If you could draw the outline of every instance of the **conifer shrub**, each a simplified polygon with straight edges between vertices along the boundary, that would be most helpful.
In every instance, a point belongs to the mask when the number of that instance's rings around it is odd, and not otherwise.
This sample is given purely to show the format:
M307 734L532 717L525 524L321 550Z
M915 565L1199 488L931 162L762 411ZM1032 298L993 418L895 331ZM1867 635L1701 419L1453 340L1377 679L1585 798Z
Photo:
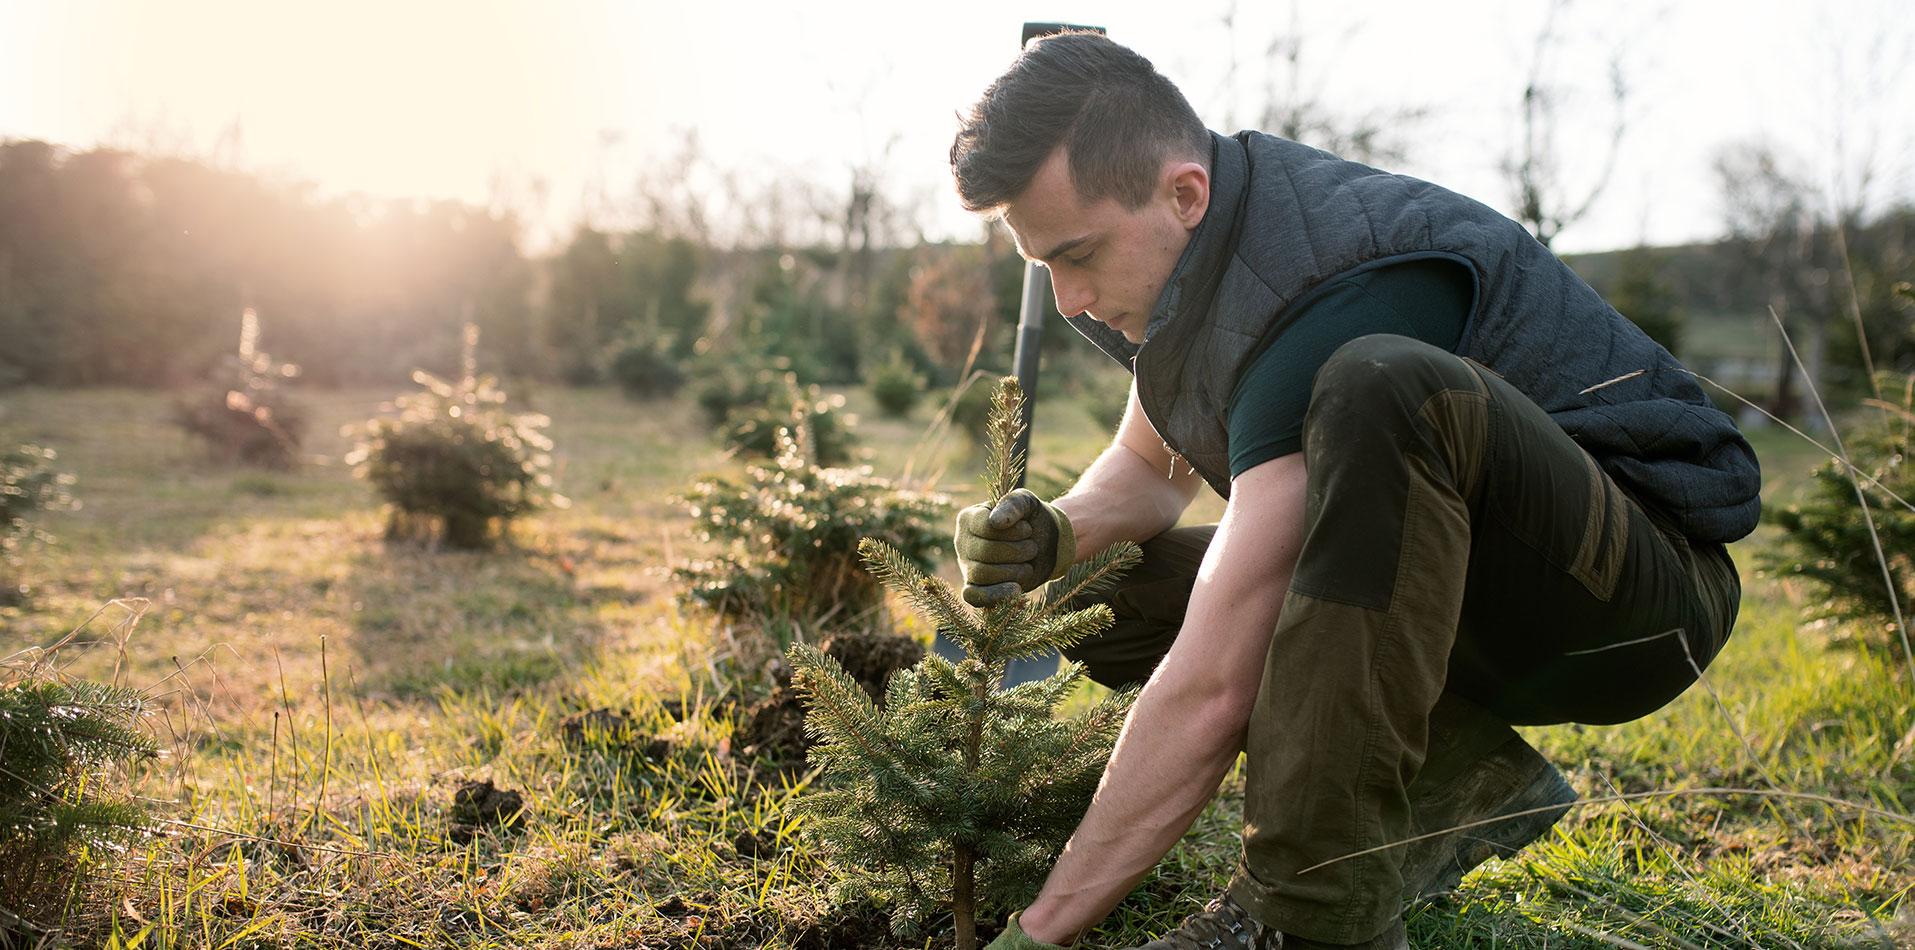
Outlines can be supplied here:
M476 329L467 326L461 378L448 382L419 369L412 375L422 390L398 397L384 408L397 418L375 418L346 431L359 440L347 459L391 507L386 534L393 539L439 540L451 547L466 549L486 548L514 518L546 506L563 507L570 502L552 490L550 442L542 430L550 421L541 414L508 412L505 394L494 379L475 372Z
M1868 645L1900 644L1895 618L1907 616L1915 599L1915 483L1915 466L1909 458L1915 446L1915 377L1883 376L1883 399L1869 399L1842 442L1855 470L1832 457L1815 468L1809 494L1797 503L1768 509L1766 516L1783 530L1783 545L1763 558L1768 568L1806 578L1823 597L1809 609L1816 618L1858 621Z
M748 458L774 458L778 451L777 432L802 427L808 432L811 453L817 463L826 466L844 466L852 461L859 443L856 432L857 416L844 410L845 398L838 394L827 395L817 385L799 386L787 375L779 388L760 405L734 408L721 428L720 437L728 451Z
M859 548L871 570L930 623L963 646L967 657L959 663L928 653L915 667L891 675L882 703L875 703L835 660L806 644L791 647L791 661L809 709L808 727L819 739L811 758L823 773L818 789L803 797L811 838L846 878L837 890L840 899L874 898L891 904L893 931L909 936L942 911L952 914L958 950L976 947L976 918L986 910L1008 909L1030 899L1089 804L1135 693L1117 692L1079 716L1063 717L1058 710L1087 674L1081 664L1069 663L1048 679L1006 689L1001 686L1008 661L1058 650L1110 625L1108 606L1066 610L1070 598L1101 590L1141 556L1135 544L1112 545L1039 592L978 611L963 603L951 588L881 540L868 538ZM1011 450L1019 427L1021 396L1012 378L997 386L991 418L991 500L1009 492L1023 463Z
M75 475L55 471L52 464L58 457L53 450L29 443L23 443L0 453L0 604L14 603L28 591L25 581L17 576L21 550L29 543L51 543L52 536L29 520L41 511L77 508L79 504L70 490L76 482Z
M60 680L35 667L26 671L0 668L0 813L0 945L39 945L71 910L73 893L110 864L117 847L141 833L149 818L143 805L122 791L125 771L156 755L157 745L141 730L147 701L140 691L92 682Z
M735 409L762 406L779 393L798 387L803 377L798 373L789 357L745 351L720 354L711 353L697 361L694 370L694 398L706 415L708 423L715 428L723 425Z
M642 401L669 397L677 393L686 383L686 371L662 344L654 339L634 337L619 348L608 365L607 374L629 398Z
M881 538L909 563L928 570L944 539L927 525L946 511L948 501L939 494L905 489L874 475L869 467L839 468L820 464L810 445L809 424L776 431L778 453L768 464L749 465L742 481L715 476L701 480L679 502L686 507L702 540L720 545L716 554L673 570L682 584L680 600L736 616L782 621L856 617L877 605L882 589L858 557L860 538Z
M890 418L906 418L914 410L925 394L928 385L926 377L917 371L901 352L894 352L890 359L874 368L867 381L867 386L881 413Z
M175 421L190 434L201 439L213 455L226 463L274 468L288 468L296 462L306 426L305 412L280 385L300 373L296 365L277 361L257 346L259 327L256 311L249 307L242 312L241 331L237 351L224 355L211 380L175 404Z

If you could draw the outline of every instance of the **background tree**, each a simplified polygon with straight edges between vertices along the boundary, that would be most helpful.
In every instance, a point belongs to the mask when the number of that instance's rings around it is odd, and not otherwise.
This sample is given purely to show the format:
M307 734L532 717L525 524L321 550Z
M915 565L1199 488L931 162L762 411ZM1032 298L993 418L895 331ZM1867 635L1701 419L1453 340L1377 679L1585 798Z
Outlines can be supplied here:
M1561 61L1565 37L1559 21L1571 0L1548 0L1543 22L1534 37L1527 76L1520 102L1518 141L1502 167L1513 191L1514 215L1547 248L1563 230L1580 221L1595 207L1607 187L1617 163L1627 123L1628 91L1620 43L1609 57L1607 97L1614 111L1607 142L1597 168L1576 173L1559 146L1559 120L1575 91L1573 87L1554 77L1552 69Z
M1333 77L1317 64L1316 51L1324 42L1305 28L1302 19L1302 5L1294 0L1287 4L1288 24L1269 38L1256 58L1264 67L1253 97L1249 126L1325 150L1348 159L1372 165L1397 165L1409 159L1408 142L1429 115L1422 106L1402 106L1350 112L1330 105L1323 91L1333 85ZM1232 38L1228 45L1231 53L1224 80L1228 93L1224 126L1240 125L1236 116L1241 65L1236 55L1239 10L1233 2L1222 15L1222 27Z
M1766 308L1774 313L1800 355L1808 379L1800 380L1795 361L1784 347L1773 373L1768 410L1783 419L1800 416L1799 382L1819 389L1829 329L1836 313L1832 268L1832 229L1817 212L1813 190L1774 147L1765 143L1742 143L1720 151L1714 166L1722 193L1728 237L1721 245L1748 284L1764 289Z
M1639 246L1621 253L1616 277L1604 293L1606 301L1671 353L1679 352L1685 315L1674 285L1665 273L1665 261L1650 248Z

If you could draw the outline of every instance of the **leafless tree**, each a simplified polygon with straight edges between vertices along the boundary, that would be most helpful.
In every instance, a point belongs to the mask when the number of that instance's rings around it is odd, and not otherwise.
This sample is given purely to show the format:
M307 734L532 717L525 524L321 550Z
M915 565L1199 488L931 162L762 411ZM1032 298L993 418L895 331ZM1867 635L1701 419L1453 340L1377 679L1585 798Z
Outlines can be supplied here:
M1724 245L1732 254L1742 279L1764 289L1768 304L1801 354L1811 389L1820 382L1829 327L1836 310L1830 270L1830 224L1818 212L1816 191L1796 167L1767 142L1752 142L1730 146L1719 152L1713 165L1722 197L1728 235ZM1783 418L1795 417L1800 406L1794 360L1784 351L1776 367L1768 410Z
M1597 205L1615 170L1627 124L1629 93L1620 45L1608 56L1608 101L1614 109L1604 153L1593 179L1584 183L1573 182L1558 144L1559 120L1572 89L1551 76L1551 65L1557 61L1565 40L1559 18L1573 0L1550 0L1543 23L1535 36L1521 102L1519 141L1502 167L1512 187L1517 217L1546 248L1561 232L1584 218Z
M1413 106L1374 109L1354 114L1340 112L1325 101L1321 91L1330 77L1307 52L1314 54L1324 43L1308 34L1301 20L1300 4L1292 0L1288 7L1288 24L1268 40L1260 58L1265 65L1258 105L1253 114L1253 127L1351 159L1373 165L1400 164L1408 158L1408 136L1428 117L1428 109ZM1225 75L1228 119L1235 119L1239 64L1232 41ZM1240 29L1236 3L1232 3L1220 19L1226 33L1233 36Z

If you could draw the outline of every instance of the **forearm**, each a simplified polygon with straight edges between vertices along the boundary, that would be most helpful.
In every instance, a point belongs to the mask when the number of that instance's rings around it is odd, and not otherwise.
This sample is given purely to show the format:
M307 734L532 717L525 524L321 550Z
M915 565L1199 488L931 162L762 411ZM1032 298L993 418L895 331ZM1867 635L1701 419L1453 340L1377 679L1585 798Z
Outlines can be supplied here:
M1211 798L1240 751L1247 715L1215 708L1197 716L1178 698L1152 685L1141 694L1116 748L1096 798L1048 876L1036 901L1020 915L1026 933L1046 942L1069 943L1102 921L1182 837Z
M1079 559L1086 558L1119 541L1143 542L1174 526L1194 496L1195 488L1189 481L1168 479L1164 471L1153 468L1133 450L1121 444L1112 444L1090 465L1071 490L1052 502L1071 519Z

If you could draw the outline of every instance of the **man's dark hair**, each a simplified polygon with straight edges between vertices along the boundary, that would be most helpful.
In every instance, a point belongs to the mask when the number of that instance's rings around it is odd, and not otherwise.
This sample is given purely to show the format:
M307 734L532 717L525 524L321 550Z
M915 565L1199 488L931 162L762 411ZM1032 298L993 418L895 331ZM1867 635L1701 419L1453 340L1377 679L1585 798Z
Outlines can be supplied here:
M1071 178L1082 200L1093 202L1110 197L1133 211L1147 202L1164 161L1181 156L1210 165L1211 135L1179 89L1140 55L1096 32L1070 31L1033 40L1008 71L990 85L968 115L960 116L960 127L951 150L951 162L961 203L968 211L998 211L1024 192L1042 164L1060 144L1066 147Z

